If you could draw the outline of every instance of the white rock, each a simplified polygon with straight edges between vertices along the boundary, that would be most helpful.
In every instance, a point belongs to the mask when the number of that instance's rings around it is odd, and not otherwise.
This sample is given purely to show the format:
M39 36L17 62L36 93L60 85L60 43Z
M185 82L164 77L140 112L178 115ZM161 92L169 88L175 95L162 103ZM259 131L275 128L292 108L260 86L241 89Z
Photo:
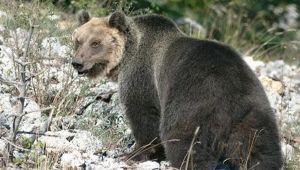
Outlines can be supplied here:
M77 131L79 132L75 134L74 138L71 142L77 149L78 150L82 152L86 152L92 154L99 150L102 146L101 142L95 137L90 133L92 132L82 131Z
M278 27L287 31L288 30L292 28L296 28L298 24L298 22L297 20L299 16L298 9L297 11L297 6L294 4L290 4L285 7L284 12L277 16L280 16L279 20ZM280 8L279 6L278 8Z
M29 99L25 99L25 103L24 114L26 111L27 115L26 113L22 118L22 120L19 127L19 131L30 132L39 132L43 133L46 129L46 125L47 123L44 117L42 117L42 116L39 105L34 101ZM0 94L0 107L3 111L0 115L0 124L1 126L10 127L12 126L13 117L18 114L19 109L17 108L21 105L19 105L19 101L14 97L13 97L9 94ZM32 134L20 134L23 136L35 138L36 137Z
M6 12L2 11L0 11L0 18L7 18L8 16Z
M101 84L102 83L97 84L96 87L90 89L90 91L94 93L95 94L99 94L108 93L112 91L117 91L118 89L118 84L113 82L108 82Z
M1 25L0 26L0 33L4 31L5 31L5 27Z
M288 76L288 77L293 76L294 76L296 72L295 71L295 66L290 66L286 64L283 60L277 60L275 61L267 62L265 66L266 67L262 67L260 73L262 75L267 75L267 76L272 78L273 79L283 80L283 77Z
M23 117L20 128L19 129L20 131L31 132L35 131L41 129L39 130L45 131L44 127L46 122L42 117L42 116L39 105L34 101L29 99L26 99L25 101L25 105L24 112L26 112L28 113L24 116Z
M11 105L11 101L12 97L11 94L6 94L8 93L2 94L0 92L0 107L2 110L2 114L1 112L0 116L3 115L1 116L5 115L14 114L14 111L12 106Z
M85 131L79 131L70 132L66 130L61 130L63 131L52 132L50 131L45 133L45 136L40 136L39 141L46 144L46 150L56 152L71 152L74 150L80 151L81 153L85 153L92 154L102 148L102 145L100 141L89 132Z
M62 169L64 170L75 169L82 169L82 165L85 163L81 156L80 152L79 152L75 150L71 153L66 153L62 155L61 160Z
M6 145L7 144L4 140L0 139L0 169L3 168L7 169L5 168L7 167L3 167L3 165L8 163L8 160L9 154L7 150ZM1 126L0 129L1 131Z
M17 58L17 56L13 51L12 49L6 46L2 45L0 45L0 73L3 77L4 78L11 81L15 79L15 68L13 58Z
M124 162L119 162L112 158L104 158L104 160L100 162L95 165L91 166L91 169L100 170L123 170L124 168L127 169L128 165Z
M265 88L265 91L269 100L271 107L275 109L278 109L279 105L281 104L282 98L275 90Z
M166 161L162 161L161 163L160 161L160 169L163 170L173 170L170 165L170 162ZM174 168L174 170L175 170L175 169Z
M24 53L25 51L25 45L27 41L29 35L28 31L21 28L17 28L16 30L10 30L9 33L10 39L9 37L7 41L8 43L7 45L12 48L15 48L16 46L23 50ZM37 44L32 42L35 42L35 39L36 35L33 35L31 40L32 44L31 49L33 49L32 47L35 45Z
M152 170L156 169L158 170L160 168L160 164L157 162L149 161L145 161L147 162L144 162L137 164L136 168L142 170Z
M294 154L295 150L294 152L294 148L290 145L283 142L281 143L282 145L281 144L282 148L282 151L285 159L288 160L292 160L295 155Z
M53 15L55 14L47 16L48 19L52 20L56 20L60 19L60 16L58 15Z
M54 37L48 37L44 39L43 38L42 45L42 55L46 56L55 57L53 58L60 57L68 57L68 53L70 53L71 49L65 45L62 45L59 39L60 38Z
M1 94L0 92L0 106L1 110L0 117L0 126L9 127L12 125L12 115L15 114L15 111L12 106L11 103L12 98L10 94Z
M2 35L0 34L0 45L2 45L4 41L4 39ZM1 24L0 26L0 32L1 34Z
M3 155L6 151L6 144L7 144L4 140L0 139L0 155L2 153Z
M68 152L78 149L73 145L66 139L72 138L76 135L75 134L65 130L62 131L54 132L49 131L45 133L45 135L40 137L38 140L46 144L46 150L49 152Z
M41 115L40 106L34 101L29 99L25 99L25 106L24 111L28 113L28 114L25 115L25 117L29 117L33 119L36 119L41 117Z
M254 60L253 57L249 56L247 56L243 57L243 58L250 67L251 69L257 73L259 73L260 69L265 66L265 63L261 61L257 60Z
M267 89L275 91L279 94L283 94L283 93L285 89L283 82L279 81L277 81L273 80L268 77L262 76L260 76L259 79L264 87Z

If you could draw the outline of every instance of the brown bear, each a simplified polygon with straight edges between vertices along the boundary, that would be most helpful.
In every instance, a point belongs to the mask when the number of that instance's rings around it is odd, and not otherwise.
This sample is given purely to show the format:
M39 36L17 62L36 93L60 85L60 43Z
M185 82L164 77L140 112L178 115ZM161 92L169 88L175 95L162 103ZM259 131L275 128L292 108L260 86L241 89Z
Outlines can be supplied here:
M150 15L130 17L126 16L121 12L116 12L107 17L97 18L90 18L86 12L82 12L79 19L82 25L75 31L73 36L75 44L76 53L72 63L79 74L84 74L90 77L105 76L119 82L119 93L136 142L137 151L129 157L135 160L142 160L153 159L162 160L165 156L175 168L200 169L206 170L213 169L221 162L235 169L270 170L279 170L282 166L282 159L279 135L274 114L261 84L255 75L236 51L226 45L215 41L201 40L189 37L182 33L174 23L167 18L156 15Z

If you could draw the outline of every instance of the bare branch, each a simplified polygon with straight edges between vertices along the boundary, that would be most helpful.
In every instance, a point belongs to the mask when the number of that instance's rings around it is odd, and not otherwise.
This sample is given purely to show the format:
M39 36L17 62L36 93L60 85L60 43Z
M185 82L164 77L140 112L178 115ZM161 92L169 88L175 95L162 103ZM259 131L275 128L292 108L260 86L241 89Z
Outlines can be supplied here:
M13 159L13 154L14 148L18 148L20 149L16 144L15 146L17 134L20 124L22 120L23 116L27 114L27 112L24 112L25 107L26 91L27 84L26 71L26 66L31 63L25 61L26 60L28 55L30 43L32 36L34 28L34 26L31 26L30 28L30 32L28 37L24 56L20 59L22 60L15 60L15 62L21 66L21 72L20 70L21 78L21 79L18 90L19 90L20 94L17 99L21 102L18 102L19 107L18 108L17 114L13 119L13 124L10 133L10 140L12 141L9 141L8 150L10 154L10 158L11 156Z
M34 74L32 73L28 73L32 76L27 77L26 80L27 81L29 81L33 78L44 73L46 70L42 71L38 73Z
M31 134L37 136L45 136L56 137L60 137L57 135L51 135L43 133L33 132L19 131L18 130L18 134Z
M33 63L28 62L25 62L21 60L17 59L16 59L13 61L22 66L26 66Z
M46 107L48 108L44 108L37 110L28 111L27 114L35 112L40 112L53 109L53 107Z
M3 139L11 145L14 146L14 147L24 151L31 151L28 149L26 149L22 147L15 144L9 140L5 138L2 137L1 139Z
M26 60L26 57L27 59L29 49L30 43L33 33L35 26L31 24L30 30L29 33L30 31L26 46L25 51L24 60Z

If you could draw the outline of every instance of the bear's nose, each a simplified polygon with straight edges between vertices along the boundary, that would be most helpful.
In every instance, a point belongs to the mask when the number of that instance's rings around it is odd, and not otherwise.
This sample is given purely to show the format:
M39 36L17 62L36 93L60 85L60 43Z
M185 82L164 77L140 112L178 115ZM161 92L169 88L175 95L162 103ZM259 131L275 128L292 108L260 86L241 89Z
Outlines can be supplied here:
M72 61L72 63L71 63L76 70L81 70L83 68L83 64L75 62L76 61Z

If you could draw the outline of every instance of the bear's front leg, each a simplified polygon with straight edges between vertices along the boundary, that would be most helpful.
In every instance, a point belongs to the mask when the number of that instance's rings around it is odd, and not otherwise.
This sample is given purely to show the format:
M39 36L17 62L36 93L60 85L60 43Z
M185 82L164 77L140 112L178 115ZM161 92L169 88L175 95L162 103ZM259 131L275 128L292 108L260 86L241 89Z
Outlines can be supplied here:
M130 124L131 129L134 136L136 145L134 151L126 156L126 160L142 161L149 160L155 160L160 161L165 158L163 146L161 145L161 141L159 136L159 132L160 116L158 110L154 107L147 104L141 104L137 105L125 105L125 112Z

